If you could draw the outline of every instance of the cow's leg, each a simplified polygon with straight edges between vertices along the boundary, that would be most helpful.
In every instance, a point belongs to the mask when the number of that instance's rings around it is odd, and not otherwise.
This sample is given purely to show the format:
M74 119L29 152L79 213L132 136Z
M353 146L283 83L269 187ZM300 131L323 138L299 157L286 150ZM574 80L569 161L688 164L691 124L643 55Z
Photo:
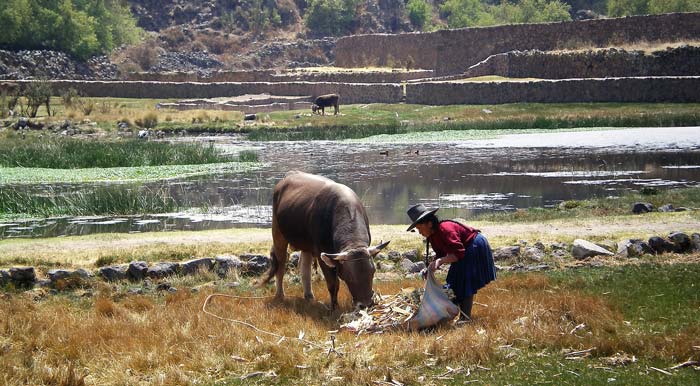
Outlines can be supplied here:
M314 298L311 283L311 268L313 257L311 253L303 251L301 251L300 256L299 264L302 284L303 285L304 297L307 300L313 300Z
M340 105L336 104L334 106L334 115L337 115L339 112L339 106Z
M323 115L325 115L325 106L323 107L321 107L322 116Z
M272 230L273 238L273 246L271 252L271 257L273 261L273 267L275 267L276 287L276 291L275 298L279 300L284 298L283 279L286 270L287 260L287 254L288 242L279 229L274 217L273 218Z
M325 263L321 262L320 265L323 274L326 281L328 290L330 295L331 305L331 311L335 310L338 306L337 296L338 296L339 285L339 281L336 269L327 266Z

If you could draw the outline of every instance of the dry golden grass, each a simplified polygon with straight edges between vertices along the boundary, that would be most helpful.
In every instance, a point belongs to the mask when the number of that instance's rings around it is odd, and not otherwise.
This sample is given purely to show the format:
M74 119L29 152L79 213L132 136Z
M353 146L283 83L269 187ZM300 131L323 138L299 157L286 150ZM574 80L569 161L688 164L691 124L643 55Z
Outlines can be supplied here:
M279 304L271 300L214 298L207 309L225 318L243 321L263 330L286 336L283 340L235 323L214 318L200 311L204 300L213 290L192 293L186 289L167 295L128 295L102 283L93 298L50 297L37 302L22 294L5 294L0 301L4 316L0 320L0 380L7 384L116 385L137 384L182 385L238 378L259 371L276 377L290 384L319 384L339 380L346 384L371 384L390 375L404 383L415 383L422 376L432 377L446 367L471 366L501 359L525 349L541 350L552 353L596 347L595 355L606 356L618 352L683 358L691 349L692 335L700 332L697 328L676 336L655 337L632 329L623 322L622 315L602 299L559 288L543 275L515 275L500 279L485 288L475 297L474 322L463 327L443 326L432 332L412 333L401 331L359 336L343 331L336 333L335 347L343 356L329 352L331 331L338 329L338 313L331 315L324 305L329 303L324 281L316 276L314 289L320 303L308 303L301 299L300 284L287 284L287 300ZM419 280L377 282L377 290L384 294L393 294L406 287L423 285ZM341 309L348 310L351 303L344 286L340 294ZM310 346L296 340L301 334L316 345ZM241 291L230 293L245 296L250 294ZM272 293L270 286L262 293Z

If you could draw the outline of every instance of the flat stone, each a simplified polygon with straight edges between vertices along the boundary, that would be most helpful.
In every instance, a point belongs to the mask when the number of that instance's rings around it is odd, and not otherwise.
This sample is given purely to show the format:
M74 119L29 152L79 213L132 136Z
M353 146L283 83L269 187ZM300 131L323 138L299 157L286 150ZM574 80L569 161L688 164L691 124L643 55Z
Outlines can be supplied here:
M611 256L615 254L595 244L585 240L581 239L575 239L573 245L571 252L574 258L580 260L590 257L597 256Z
M235 271L240 270L243 265L242 261L236 256L230 255L222 255L215 258L216 267L215 270L218 276L222 278L226 277L230 273Z
M520 252L521 248L520 246L508 246L506 247L502 247L497 249L493 251L493 257L495 261L501 261L505 260L514 259L520 256Z
M127 278L127 268L124 266L108 266L99 268L98 274L105 280L110 282L123 280Z
M618 243L618 247L617 252L619 256L625 257L632 258L641 256L645 254L649 254L654 253L653 249L645 242L641 240L637 239L628 239L622 241Z
M156 278L154 279L162 278L174 275L177 273L179 267L179 263L165 262L161 262L152 266L147 269L146 276L150 278Z
M196 273L200 271L212 271L214 264L214 259L210 258L202 258L198 259L191 260L181 264L181 271L183 275L191 275Z

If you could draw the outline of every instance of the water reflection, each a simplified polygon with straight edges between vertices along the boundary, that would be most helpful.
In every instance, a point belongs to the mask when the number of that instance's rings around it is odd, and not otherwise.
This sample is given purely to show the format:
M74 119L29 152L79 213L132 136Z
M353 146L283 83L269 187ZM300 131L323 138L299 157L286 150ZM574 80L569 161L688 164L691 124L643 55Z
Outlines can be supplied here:
M289 170L300 170L323 175L349 186L358 194L367 208L371 223L406 224L405 210L411 204L421 202L428 206L441 206L442 217L469 217L479 212L514 210L520 208L553 206L564 200L611 196L646 186L675 187L699 186L700 180L700 135L693 141L685 141L681 147L675 142L658 146L583 146L580 142L573 146L522 147L504 146L479 146L475 141L453 143L395 144L332 142L331 141L254 143L265 166L261 170L237 174L221 174L153 184L150 188L166 188L177 201L190 203L193 208L189 213L120 218L52 219L14 224L0 224L0 238L66 234L77 235L103 231L126 232L157 231L177 229L207 229L240 226L270 226L272 186ZM197 140L212 140L229 153L251 148L251 144L232 137L211 137ZM74 191L83 187L74 185L51 186L54 191ZM671 135L668 129L654 129L647 137ZM39 193L44 187L30 187Z

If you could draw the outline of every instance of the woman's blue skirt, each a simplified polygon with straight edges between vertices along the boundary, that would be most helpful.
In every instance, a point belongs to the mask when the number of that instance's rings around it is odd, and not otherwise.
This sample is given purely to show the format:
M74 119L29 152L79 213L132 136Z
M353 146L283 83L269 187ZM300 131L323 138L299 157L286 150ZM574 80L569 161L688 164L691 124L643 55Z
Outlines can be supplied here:
M496 279L496 270L490 246L486 238L482 235L478 234L471 244L466 248L464 258L450 265L446 280L448 286L452 289L455 296L455 302L459 303L465 298L474 295L480 289L490 282Z

